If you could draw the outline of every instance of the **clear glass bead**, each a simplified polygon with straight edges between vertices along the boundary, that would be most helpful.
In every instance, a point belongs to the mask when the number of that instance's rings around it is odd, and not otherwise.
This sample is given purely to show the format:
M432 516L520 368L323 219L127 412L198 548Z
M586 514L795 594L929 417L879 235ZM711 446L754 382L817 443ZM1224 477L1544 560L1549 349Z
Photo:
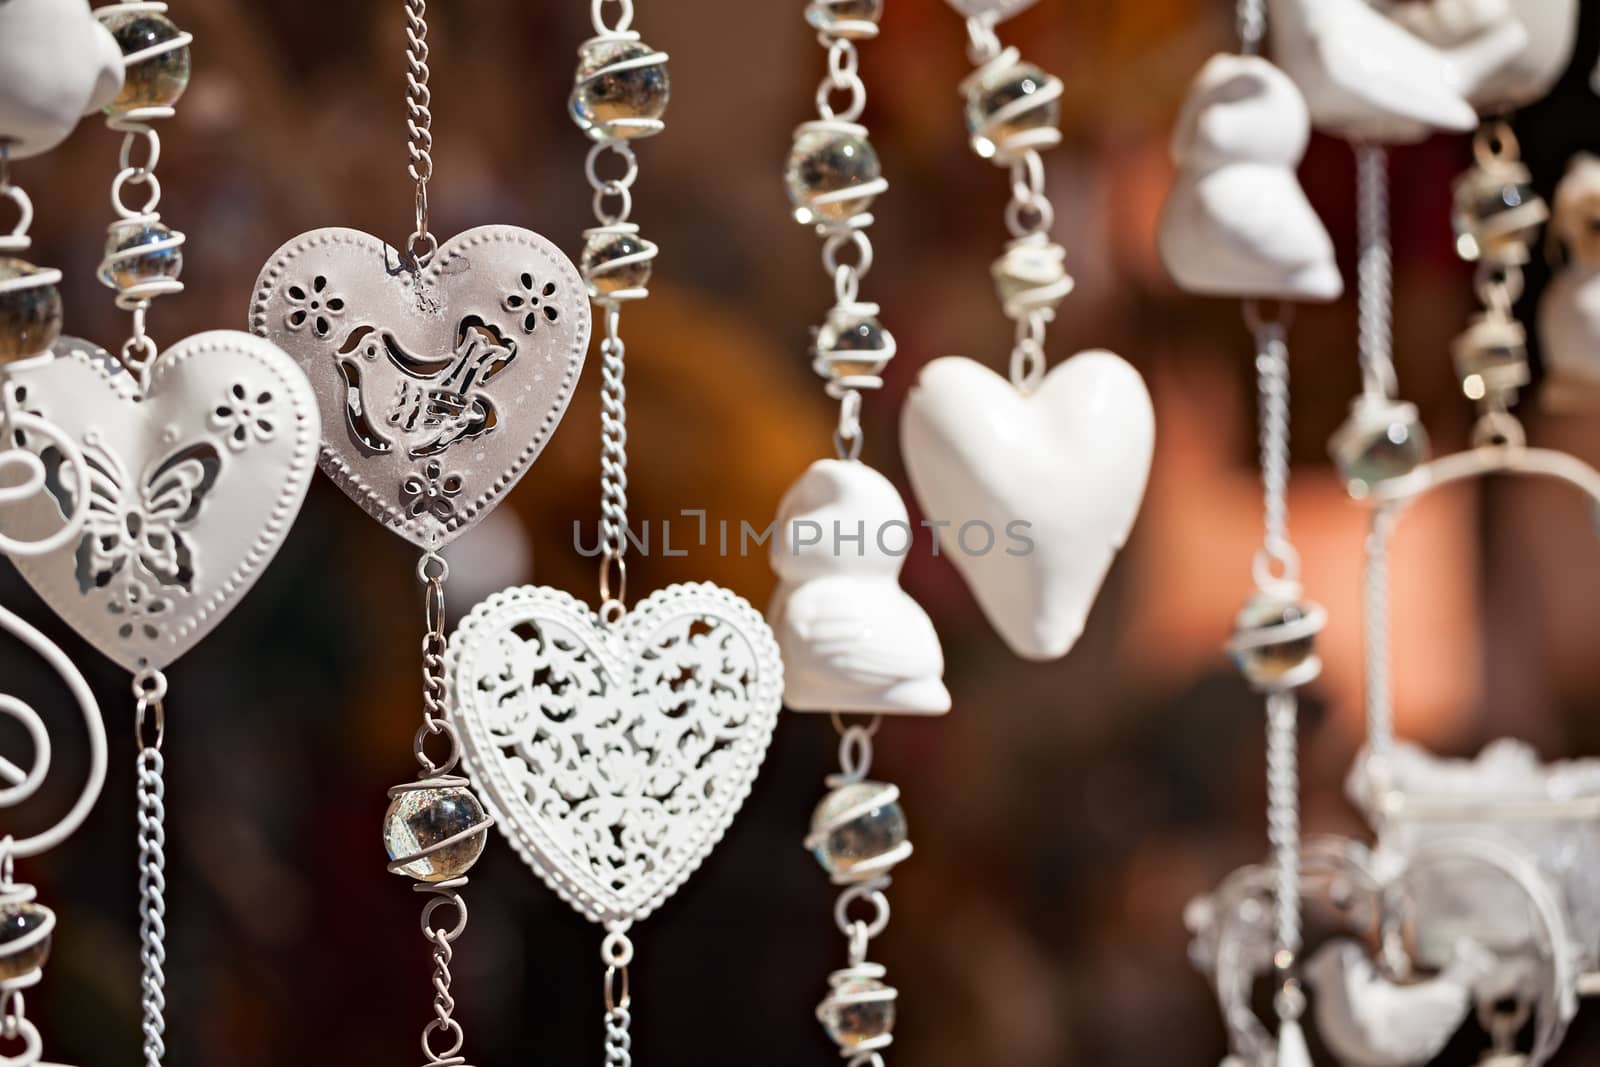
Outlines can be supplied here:
M975 150L986 159L999 154L1010 139L1031 130L1058 127L1060 120L1060 96L1055 93L1056 79L1035 65L1024 62L1017 63L982 72L966 84L966 123ZM1019 102L1033 100L1031 105Z
M126 290L152 281L175 280L181 275L183 264L181 244L168 247L156 247L178 236L170 228L159 222L134 220L120 225L108 236L107 254L111 261L101 275L102 281L115 289Z
M907 822L893 786L867 781L842 786L828 795L814 812L811 826L815 857L830 875L842 876L902 849L908 840Z
M61 297L56 284L28 284L0 293L0 365L41 354L48 350L61 334L63 311ZM0 257L0 285L41 274L40 269L21 259Z
M0 981L15 979L39 970L47 961L51 948L51 937L46 936L24 948L18 948L18 943L31 936L51 922L50 911L37 903L23 901L0 905Z
M879 180L882 174L880 160L867 138L859 132L818 124L802 128L796 139L786 166L786 184L796 219L804 224L845 220L868 209L876 196L875 192L853 197L841 194Z
M424 882L436 883L464 876L477 861L485 848L489 822L482 804L465 784L409 789L395 796L384 818L384 844L391 861L411 860L395 872ZM449 845L439 843L459 838Z
M873 36L875 31L855 30L851 24L876 24L881 21L884 5L882 0L813 0L806 12L807 20L811 26L821 32L845 39L860 39Z
M190 82L192 63L189 45L160 50L126 67L123 89L108 109L113 112L125 112L143 108L170 107L182 97ZM130 12L110 16L105 23L125 56L148 50L154 50L181 37L183 32L166 16L155 12Z
M1315 655L1315 633L1309 633L1304 636L1287 636L1254 647L1237 649L1234 654L1236 666L1255 685L1271 685L1280 681L1309 661ZM1308 617L1310 611L1303 605L1283 602L1272 598L1262 598L1250 601L1236 618L1236 633L1241 636L1258 634L1299 623Z
M634 256L642 256L651 250L649 245L632 233L596 233L589 237L581 256L581 270L593 293L602 296L625 290L647 287L652 271L653 263L651 258L642 258L633 262L614 266L618 261Z
M637 40L601 38L587 43L582 50L571 100L572 114L579 127L593 136L629 139L648 136L657 132L670 99L670 80L664 56Z
M1381 418L1365 418L1360 426L1352 428L1347 444L1335 457L1346 483L1359 483L1358 488L1364 492L1385 481L1408 474L1427 459L1430 448L1428 436L1413 407L1405 404L1406 411L1398 411Z
M827 363L833 377L848 377L877 374L883 361L893 351L893 340L877 317L862 314L839 318L832 317L818 330L816 338L816 354ZM858 352L864 357L856 361L847 357Z
M1458 254L1469 261L1486 260L1493 262L1522 264L1530 259L1530 250L1549 214L1548 207L1533 187L1531 174L1524 165L1513 163L1499 163L1470 171L1457 182L1454 192L1452 219Z
M1508 398L1531 380L1526 331L1520 322L1491 312L1477 318L1455 342L1453 348L1454 362L1465 395L1474 401L1494 397Z
M830 1038L843 1049L850 1050L886 1036L892 1033L896 1017L896 1002L895 991L880 981L869 978L850 978L839 982L817 1009L817 1016Z
M1018 319L1033 310L1056 308L1072 290L1073 282L1065 268L1065 248L1040 236L1036 239L1026 238L1013 242L994 264L991 271L999 298L1008 315Z

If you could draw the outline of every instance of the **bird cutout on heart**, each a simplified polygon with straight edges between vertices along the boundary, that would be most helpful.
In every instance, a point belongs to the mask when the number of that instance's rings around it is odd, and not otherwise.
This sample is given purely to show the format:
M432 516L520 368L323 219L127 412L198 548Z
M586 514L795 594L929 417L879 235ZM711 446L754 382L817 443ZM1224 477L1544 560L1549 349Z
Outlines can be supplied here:
M413 271L397 251L361 231L334 227L300 235L274 253L258 280L250 314L253 332L278 344L301 364L315 387L323 411L321 466L368 513L423 548L439 548L479 522L512 488L544 448L572 397L586 354L590 330L590 304L576 268L553 244L533 232L512 227L488 226L469 230L442 243L426 266Z
M99 650L129 670L165 668L210 632L250 589L282 544L307 492L313 469L319 423L315 395L295 362L264 340L234 331L214 331L187 338L153 360L145 391L116 358L85 342L63 338L52 357L11 368L19 408L63 430L83 455L82 472L50 439L28 432L20 442L42 460L48 492L0 509L0 530L35 541L49 535L86 502L87 516L82 536L45 555L18 557L14 564L43 600Z
M1161 217L1157 239L1163 263L1179 286L1190 292L1231 297L1318 301L1336 300L1344 289L1330 237L1300 186L1296 171L1310 141L1310 120L1305 101L1291 79L1268 61L1256 56L1217 55L1199 72L1180 114L1171 151L1178 172Z
M1552 276L1539 304L1538 319L1546 375L1540 401L1553 412L1586 413L1600 412L1600 158L1585 152L1574 157L1556 191L1548 240L1564 253L1565 264Z
M1479 118L1469 99L1528 44L1528 32L1500 0L1502 15L1470 38L1447 47L1435 47L1360 0L1269 0L1269 23L1275 58L1303 91L1315 126L1359 142L1406 143L1422 140L1435 131L1468 131L1476 126Z
M785 661L785 704L795 711L882 714L943 714L951 708L951 698L942 681L944 659L938 635L924 610L899 586L899 574L915 540L905 505L892 482L862 462L826 459L815 462L787 492L780 505L770 561L780 581L766 612Z
M1451 49L1479 38L1513 17L1527 33L1527 43L1516 55L1468 93L1468 99L1484 117L1502 115L1534 103L1548 94L1571 60L1576 42L1579 12L1578 0L1381 0L1377 5L1387 16L1437 48Z
M123 55L111 33L94 17L86 0L6 0L0 4L0 143L6 143L9 158L18 159L39 155L56 147L75 129L80 119L112 102L124 85Z
M1112 562L1129 535L1145 491L1154 449L1154 412L1140 373L1119 357L1103 350L1080 353L1054 368L1031 393L1024 393L983 365L962 357L944 357L926 364L902 409L901 443L912 485L928 521L938 522L943 553L961 573L990 622L1015 653L1030 660L1048 660L1065 655L1076 642Z

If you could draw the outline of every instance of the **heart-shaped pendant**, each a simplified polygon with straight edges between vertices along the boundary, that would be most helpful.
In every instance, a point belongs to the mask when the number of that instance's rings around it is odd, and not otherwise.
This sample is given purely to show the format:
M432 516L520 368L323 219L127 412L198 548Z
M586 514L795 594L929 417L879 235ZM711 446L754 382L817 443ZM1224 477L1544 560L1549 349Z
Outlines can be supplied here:
M142 394L136 378L107 352L80 340L62 338L53 357L12 368L20 408L63 429L84 454L86 479L46 440L23 440L43 458L49 490L0 512L7 533L37 540L57 529L87 495L87 523L82 537L52 553L15 558L16 567L40 596L85 638L129 671L165 668L209 633L252 586L286 537L313 476L319 424L315 394L295 363L269 342L237 331L211 331L187 338L153 359Z
M949 4L961 15L968 18L991 18L997 22L1011 17L1032 6L1038 0L948 0Z
M343 227L304 233L275 252L258 279L251 309L251 330L289 352L310 377L323 413L321 467L367 513L423 548L439 548L476 524L508 493L544 448L569 403L584 361L590 333L590 307L577 268L550 241L528 230L488 225L464 232L442 243L425 268L412 271L403 255L373 236Z
M611 625L564 591L526 586L497 593L471 611L450 641L447 670L452 716L459 728L465 765L496 821L523 859L553 890L590 920L609 924L643 919L672 895L721 839L752 786L775 728L783 689L782 666L775 640L759 613L740 597L711 584L687 584L660 590Z
M1153 455L1155 415L1143 380L1133 367L1110 352L1089 350L1057 366L1027 395L983 365L962 357L942 357L925 366L903 407L901 426L903 452L913 488L929 521L940 522L940 541L997 632L1020 657L1039 660L1061 657L1074 645L1114 557L1127 538L1140 507Z

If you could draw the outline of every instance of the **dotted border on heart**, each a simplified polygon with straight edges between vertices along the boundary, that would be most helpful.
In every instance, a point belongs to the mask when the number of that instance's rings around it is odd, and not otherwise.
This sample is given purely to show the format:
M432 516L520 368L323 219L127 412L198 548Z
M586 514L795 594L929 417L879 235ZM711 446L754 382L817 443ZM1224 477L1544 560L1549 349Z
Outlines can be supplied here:
M257 363L280 384L293 405L296 439L283 490L263 527L237 567L173 629L164 631L159 645L180 646L216 614L218 623L254 584L281 547L309 489L321 422L313 391L297 363L265 339L234 331L212 331L181 340L157 356L151 369L150 393L157 392L162 381L176 373L181 365L194 356L220 352L242 356ZM133 376L107 351L81 339L64 338L57 357L81 362L101 377L122 401L143 403ZM81 618L77 600L51 607L79 633L95 628ZM160 662L163 669L188 651L187 647ZM66 554L75 556L78 546L74 543L49 557ZM226 340L229 335L247 343ZM125 667L123 660L105 653Z
M531 231L515 227L481 225L444 240L423 275L433 283L440 283L444 267L463 251L479 244L510 243L532 249L554 266L568 283L577 281L572 306L584 310L577 318L576 332L557 394L557 402L546 412L540 426L509 468L502 469L487 488L442 524L414 519L367 482L325 444L320 448L319 463L326 474L370 514L424 548L439 548L464 532L500 503L542 452L569 406L585 363L592 329L588 298L576 269L552 242ZM348 227L329 227L304 233L278 250L258 278L250 309L251 333L270 342L268 304L278 290L283 277L298 257L320 246L347 244L383 256L384 263L402 263L402 255L378 237ZM414 288L411 272L401 271L394 275L409 293ZM443 537L435 532L442 525Z
M776 640L762 615L739 595L708 582L668 586L636 605L616 627L607 627L588 606L560 589L528 586L509 589L491 595L462 620L450 641L446 663L450 718L459 726L467 772L500 829L522 860L562 899L592 922L642 921L674 895L700 867L723 838L752 790L770 745L782 707L783 666ZM729 621L750 644L756 662L767 669L753 686L750 721L741 733L737 757L740 776L725 805L703 814L685 846L686 858L676 871L644 895L595 894L543 860L544 854L559 851L545 834L508 817L502 797L516 794L498 750L475 713L463 717L460 708L465 703L457 691L464 670L470 678L477 645L529 618L528 608L536 609L540 618L552 618L606 638L606 651L629 665L643 638L659 631L660 620L690 612Z

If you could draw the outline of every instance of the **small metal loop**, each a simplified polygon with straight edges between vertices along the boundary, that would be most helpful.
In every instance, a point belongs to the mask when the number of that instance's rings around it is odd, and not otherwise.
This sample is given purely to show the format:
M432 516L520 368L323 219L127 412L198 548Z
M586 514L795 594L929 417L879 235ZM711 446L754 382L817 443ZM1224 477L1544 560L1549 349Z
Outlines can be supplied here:
M634 0L592 0L592 21L598 35L617 35L625 33L630 29L634 15ZM604 13L608 3L619 3L618 16L614 23L607 23Z
M434 551L427 551L420 557L417 569L417 574L420 581L424 583L431 583L436 581L442 583L448 580L450 575L450 567L447 559L439 553Z
M433 650L432 642L443 636L445 625L445 601L444 584L440 579L429 580L425 587L424 596L425 635L423 648L425 652Z
M846 936L851 936L855 924L862 921L851 918L849 913L852 905L858 901L868 904L875 910L871 921L866 923L867 938L871 939L879 936L887 927L890 917L890 905L882 890L888 883L887 877L875 880L852 885L841 893L835 905L835 918L838 929Z
M414 755L426 778L449 772L458 765L460 757L459 737L451 724L446 720L425 715L423 725L419 727L414 737ZM426 751L427 741L433 737L444 737L450 746L445 760L437 761Z
M827 53L829 76L835 89L847 90L859 82L859 53L853 41L842 37L829 40Z
M1043 381L1047 368L1047 359L1041 340L1027 335L1017 342L1011 354L1010 377L1013 386L1024 395L1030 395Z
M1290 328L1294 320L1295 306L1292 302L1283 300L1273 301L1249 299L1242 302L1242 314L1247 327L1257 341L1258 348L1264 344L1270 334L1280 339Z
M407 254L412 261L413 269L419 271L427 267L438 250L438 242L435 236L428 232L419 230L411 235L408 239L406 247Z
M161 201L162 193L160 181L155 173L131 170L123 170L113 180L111 188L111 201L114 209L121 218L132 219L154 215ZM147 186L149 190L144 204L138 208L131 208L125 205L122 198L125 189L128 185Z
M134 722L137 748L141 753L147 751L159 751L164 744L165 721L164 703L159 700L153 700L142 697L136 701Z
M1294 592L1297 597L1299 588L1300 562L1298 553L1292 544L1282 543L1270 546L1264 545L1256 551L1252 560L1252 576L1257 587L1264 591Z
M624 928L616 928L608 931L602 943L601 950L602 961L609 967L626 968L634 961L634 947Z
M459 1022L452 1017L432 1019L423 1030L421 1043L424 1054L432 1063L441 1063L450 1061L459 1054L464 1046L464 1032ZM444 1050L434 1050L431 1039L435 1033L444 1033L451 1042Z
M841 232L831 232L825 241L822 252L822 261L827 272L835 277L842 267L853 271L858 281L870 271L874 262L873 244L864 230L851 229ZM854 262L840 259L840 253L848 248L855 252Z
M639 174L639 166L636 153L626 141L608 140L593 145L586 158L585 173L591 187L598 191L619 195L634 184ZM600 159L608 153L616 156L623 161L625 169L622 175L610 178L601 177L598 170Z
M828 121L854 122L864 113L866 105L866 86L859 78L844 86L835 85L831 77L825 77L819 86L816 96L816 107L821 118ZM849 104L842 109L834 108L832 98L835 92L849 92Z
M1502 119L1495 119L1481 124L1474 135L1473 146L1475 160L1481 166L1487 167L1498 163L1519 160L1521 156L1519 142L1511 125Z
M846 462L859 460L864 446L864 436L858 432L848 437L844 435L842 431L836 430L833 435L833 442L837 458Z
M1002 47L996 28L997 17L992 13L987 15L979 15L968 18L966 23L969 40L968 54L974 65L982 65L992 61L1001 54Z
M464 900L457 892L435 894L424 905L421 913L420 922L424 937L432 943L453 943L463 935L468 925L468 911ZM455 922L448 926L435 926L433 920L436 912L443 907L454 907L456 911Z
M132 690L136 699L144 699L157 702L164 700L168 692L168 681L161 671L147 667L136 673L131 682Z
M155 129L148 127L141 127L126 134L119 151L119 162L122 170L131 172L136 176L129 179L130 183L141 183L144 178L152 175L158 165L161 153L161 143L159 135ZM134 163L133 156L134 148L141 142L146 145L147 157L142 163Z
M614 550L608 547L601 559L599 567L599 588L603 617L610 605L615 605L624 613L627 596L627 569L626 560L620 550ZM616 574L615 591L613 594L612 573L614 568Z
M30 242L27 235L34 217L34 209L30 198L21 187L11 184L8 180L0 179L0 197L8 200L16 205L19 215L18 221L14 224L6 248L18 251L25 250Z
M1519 419L1514 415L1502 409L1491 409L1482 414L1475 425L1472 434L1473 447L1523 447L1526 443L1526 433Z
M598 190L594 193L592 207L595 217L602 225L609 226L619 225L626 222L630 216L633 204L630 189L625 187L614 190L607 188ZM609 197L615 197L619 202L616 210L610 210L605 203Z

